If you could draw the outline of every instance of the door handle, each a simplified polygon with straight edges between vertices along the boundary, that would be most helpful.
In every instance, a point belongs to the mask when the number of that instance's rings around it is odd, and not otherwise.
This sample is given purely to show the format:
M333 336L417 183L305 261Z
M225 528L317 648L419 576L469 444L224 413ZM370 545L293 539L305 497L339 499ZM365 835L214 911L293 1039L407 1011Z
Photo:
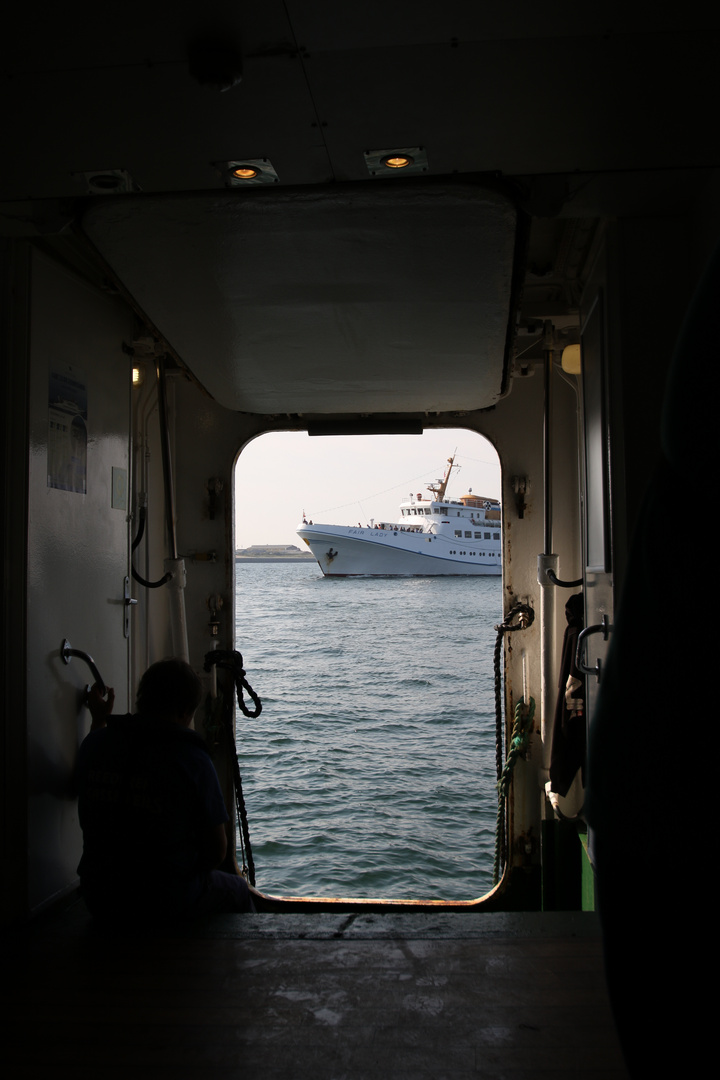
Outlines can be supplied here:
M598 633L602 633L604 641L607 641L610 633L612 632L613 628L609 621L608 615L604 613L602 623L598 624L594 624L581 631L578 637L575 662L578 669L588 675L595 675L598 681L600 681L602 667L601 660L598 656L594 667L588 667L584 661L585 646L589 637Z

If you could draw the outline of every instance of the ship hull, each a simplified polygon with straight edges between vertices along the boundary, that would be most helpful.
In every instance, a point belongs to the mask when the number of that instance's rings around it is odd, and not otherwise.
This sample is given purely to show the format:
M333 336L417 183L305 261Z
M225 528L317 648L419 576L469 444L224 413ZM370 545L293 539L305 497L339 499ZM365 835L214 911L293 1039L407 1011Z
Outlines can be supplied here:
M424 533L405 532L401 530L321 525L304 525L296 530L313 553L324 575L334 577L357 576L494 576L501 574L501 565L496 557L482 554L482 545L470 545L466 540L461 548L451 538Z

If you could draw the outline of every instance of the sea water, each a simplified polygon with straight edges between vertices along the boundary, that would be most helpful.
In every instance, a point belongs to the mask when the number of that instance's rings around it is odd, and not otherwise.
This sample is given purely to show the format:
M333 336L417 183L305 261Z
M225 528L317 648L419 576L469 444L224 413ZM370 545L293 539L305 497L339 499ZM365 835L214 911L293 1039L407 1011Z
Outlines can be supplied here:
M264 703L258 720L237 714L237 743L258 888L267 893L298 896L470 900L491 888L497 804L493 672L494 625L501 619L501 578L324 578L315 562L270 563L236 562L236 648L243 654L247 678Z

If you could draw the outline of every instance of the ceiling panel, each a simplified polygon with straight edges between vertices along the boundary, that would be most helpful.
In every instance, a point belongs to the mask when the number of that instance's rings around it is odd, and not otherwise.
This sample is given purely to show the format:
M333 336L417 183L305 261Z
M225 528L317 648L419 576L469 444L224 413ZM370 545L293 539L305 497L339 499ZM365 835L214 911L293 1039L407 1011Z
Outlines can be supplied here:
M283 185L368 179L362 151L400 145L426 146L431 174L500 171L505 175L712 165L720 152L708 137L709 109L715 98L719 19L713 8L690 0L681 11L649 4L519 2L510 9L489 9L487 4L379 3L329 5L323 0L266 0L260 5L239 5L217 0L172 5L127 0L121 11L89 3L49 8L40 20L34 8L15 9L1 41L4 144L9 147L0 181L0 199L19 199L82 195L84 171L124 168L145 192L221 190L224 182L212 162L245 157L269 157ZM243 81L224 94L201 84L189 73L188 56L192 44L210 39L238 51Z
M439 411L488 407L499 398L503 381L515 235L515 209L504 197L471 184L401 184L315 190L273 190L234 195L96 200L84 217L83 229L135 299L210 393L231 408L261 413Z

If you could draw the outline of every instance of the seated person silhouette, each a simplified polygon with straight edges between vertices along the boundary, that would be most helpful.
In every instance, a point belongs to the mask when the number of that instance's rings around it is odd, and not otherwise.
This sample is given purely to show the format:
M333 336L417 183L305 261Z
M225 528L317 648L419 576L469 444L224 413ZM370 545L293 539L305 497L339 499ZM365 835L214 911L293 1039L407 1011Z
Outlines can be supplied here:
M87 696L93 724L79 751L77 769L79 819L83 832L83 854L78 868L84 897L90 911L99 918L122 920L159 916L173 918L219 911L254 911L250 890L243 877L217 870L227 852L226 824L228 817L216 772L205 743L189 726L202 697L201 681L190 666L180 659L168 659L152 665L144 674L138 688L135 715L111 716L115 693L108 687L106 698L97 683Z

